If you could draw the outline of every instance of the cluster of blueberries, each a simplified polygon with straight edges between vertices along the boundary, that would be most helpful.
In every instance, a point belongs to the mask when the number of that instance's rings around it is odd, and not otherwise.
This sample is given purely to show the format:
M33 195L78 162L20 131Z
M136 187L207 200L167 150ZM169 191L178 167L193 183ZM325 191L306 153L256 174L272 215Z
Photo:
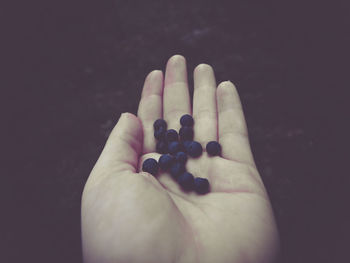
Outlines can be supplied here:
M162 154L157 162L155 159L151 158L146 159L143 163L142 168L143 171L148 172L153 175L157 175L159 168L164 171L169 173L179 184L183 190L188 191L194 190L199 194L204 194L209 192L209 183L207 179L199 177L194 178L192 174L186 171L185 166L188 156L195 158L199 157L203 151L201 144L199 142L193 141L194 133L193 129L194 121L191 115L186 114L181 117L180 120L181 127L178 134L176 130L172 129L167 130L167 124L165 120L159 119L154 122L154 136L157 140L156 149L157 152ZM219 143L215 141L211 141L206 146L207 155L216 156L221 154L221 147Z

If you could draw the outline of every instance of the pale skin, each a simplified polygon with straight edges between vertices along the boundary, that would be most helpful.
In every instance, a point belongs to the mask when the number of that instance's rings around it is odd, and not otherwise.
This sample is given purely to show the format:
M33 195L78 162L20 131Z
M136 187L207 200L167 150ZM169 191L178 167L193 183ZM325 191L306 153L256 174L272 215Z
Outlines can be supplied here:
M174 55L168 59L164 76L162 70L155 70L149 73L145 80L139 105L137 116L130 113L122 114L110 135L103 150L86 183L82 197L82 242L84 262L202 262L219 263L223 262L256 263L274 262L279 253L279 237L269 198L254 161L250 147L245 119L237 89L231 81L224 81L217 86L213 68L207 64L199 64L194 70L194 92L192 109L188 87L186 58L181 55ZM155 139L153 133L153 124L156 119L163 118L168 122L168 129L180 130L179 118L185 114L191 114L194 118L194 140L200 142L204 149L208 141L218 141L222 147L222 156L209 157L205 151L198 159L189 158L185 168L195 176L207 178L210 183L210 193L200 196L194 192L184 192L168 173L161 172L155 177L141 170L143 161L148 158L159 159L160 155L155 152Z

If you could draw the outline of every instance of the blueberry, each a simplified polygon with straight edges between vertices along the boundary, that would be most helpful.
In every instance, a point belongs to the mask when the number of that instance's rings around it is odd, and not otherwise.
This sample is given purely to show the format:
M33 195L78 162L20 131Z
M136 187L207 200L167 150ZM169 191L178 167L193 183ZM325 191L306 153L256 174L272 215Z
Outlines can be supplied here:
M179 152L186 152L186 151L185 147L181 141L179 143Z
M179 131L179 135L181 140L184 141L192 141L194 136L194 132L192 127L183 126L185 127L181 127Z
M162 140L161 140L157 142L156 147L156 152L163 154L168 153L168 147L167 142L166 142Z
M187 148L188 152L188 153L190 156L195 158L200 156L201 155L203 150L201 144L195 141L192 141L188 146Z
M194 190L199 194L205 194L209 192L209 182L206 178L202 178L198 177L194 179Z
M159 166L158 168L158 163L155 159L151 158L149 158L144 161L142 166L142 170L151 174L155 176L157 174L158 170Z
M163 154L159 159L158 163L159 163L160 168L165 171L169 170L169 169L174 161L175 159L175 157L174 157L169 154Z
M165 131L167 128L167 124L165 120L163 119L158 119L154 122L153 126L154 128L154 130L158 130L159 128L163 128Z
M177 152L175 156L175 160L178 162L185 164L187 160L187 154L183 152L179 151L181 152Z
M179 176L177 180L179 184L185 191L189 191L194 189L194 177L191 173L185 172L183 174Z
M185 167L184 164L183 164L179 162L175 162L174 164L173 162L173 166L172 164L170 168L170 173L172 177L176 179L178 177L185 171Z
M188 152L188 150L189 146L192 141L184 141L180 144L182 144L182 149L184 152Z
M216 156L220 155L221 151L221 146L218 142L214 141L210 141L206 146L206 150L208 154L212 156Z
M180 119L180 123L183 127L184 126L192 127L194 123L194 121L191 115L187 114L183 115Z
M163 139L166 131L163 127L159 127L158 129L154 131L154 137L158 140L159 140Z
M166 140L169 142L174 141L178 141L178 135L177 131L173 129L170 129L166 131L165 136Z
M180 143L176 141L172 141L174 142L170 142L168 145L168 151L169 153L175 155L179 150L180 152Z

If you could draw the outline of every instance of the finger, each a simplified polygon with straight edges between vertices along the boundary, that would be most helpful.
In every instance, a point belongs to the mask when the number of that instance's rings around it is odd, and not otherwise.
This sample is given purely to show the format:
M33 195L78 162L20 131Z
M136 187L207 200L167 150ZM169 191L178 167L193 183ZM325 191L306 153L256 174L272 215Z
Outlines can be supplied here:
M96 164L97 166L105 168L107 167L115 173L123 171L127 171L136 172L137 170L139 156L142 151L143 139L143 135L142 124L140 119L134 115L130 113L123 113L109 136L109 137L99 159Z
M165 83L163 101L163 112L164 118L167 122L170 129L174 129L178 131L180 127L180 123L179 121L182 115L187 114L191 114L191 108L190 97L188 87L186 61L184 57L180 55L174 55L168 60L166 68L165 77Z
M195 68L194 73L194 85L193 108L193 115L195 124L194 127L195 140L201 143L203 148L205 149L206 145L209 141L217 141L217 117L216 94L216 82L214 72L211 66L204 64L200 64Z
M144 84L138 110L138 116L142 122L144 134L143 147L143 154L151 152L155 152L155 148L156 142L154 136L154 130L153 125L154 121L162 117L162 107L163 85L163 75L162 71L158 70L154 70L147 76Z
M255 166L254 160L251 152L245 119L241 103L236 87L229 81L221 82L217 89L218 121L219 142L222 147L222 157L235 161L242 162Z

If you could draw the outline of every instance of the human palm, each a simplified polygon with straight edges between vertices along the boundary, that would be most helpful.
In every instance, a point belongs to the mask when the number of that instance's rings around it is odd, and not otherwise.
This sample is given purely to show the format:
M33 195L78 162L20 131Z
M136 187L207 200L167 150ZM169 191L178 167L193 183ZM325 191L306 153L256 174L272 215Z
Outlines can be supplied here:
M194 71L194 92L192 109L188 90L186 60L182 55L175 55L168 60L164 81L162 71L152 71L145 80L138 111L138 117L128 113L124 113L111 133L102 153L91 173L84 189L82 200L82 236L84 262L260 262L273 262L279 250L279 239L269 199L251 154L245 121L239 97L233 84L228 81L222 82L217 88L213 69L207 64L199 64ZM194 129L195 140L200 142L204 149L207 142L215 140L220 142L222 149L221 157L209 157L205 151L199 158L187 160L186 169L195 176L207 178L210 184L210 192L205 195L199 195L194 192L184 192L168 173L161 173L155 177L141 170L143 161L148 158L159 159L160 154L155 153L155 140L153 134L153 123L156 119L163 118L168 122L168 128L179 130L180 126L179 119L184 114L192 114L195 122Z

